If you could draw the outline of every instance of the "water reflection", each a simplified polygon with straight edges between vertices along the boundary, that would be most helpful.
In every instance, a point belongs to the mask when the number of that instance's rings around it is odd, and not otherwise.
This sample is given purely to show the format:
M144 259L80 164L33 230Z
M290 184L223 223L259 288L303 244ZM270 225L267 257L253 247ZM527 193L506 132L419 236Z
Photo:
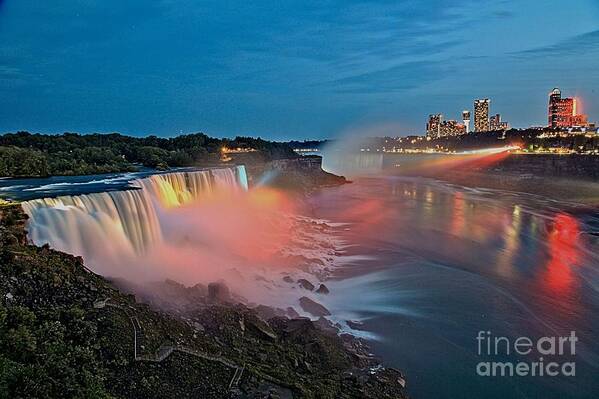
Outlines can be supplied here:
M569 294L574 283L574 277L572 271L572 267L576 266L580 260L580 254L578 248L578 239L580 231L577 220L567 214L561 213L555 216L552 229L547 236L550 259L546 266L546 274L543 279L552 292L556 294Z
M402 312L395 313L362 303L356 303L353 311L365 318L367 327L382 339L375 346L398 366L407 370L413 388L415 397L428 398L440 397L437 386L445 387L443 397L464 397L464 387L469 386L469 397L585 397L593 383L593 371L598 365L586 359L598 359L599 351L593 331L599 330L599 298L595 287L599 286L599 277L591 254L599 252L596 244L581 235L581 223L587 223L584 214L574 216L558 204L529 195L498 191L456 187L429 180L382 178L364 180L323 194L315 199L320 216L334 220L345 214L339 211L339 204L347 204L347 209L369 209L369 219L353 219L354 223L344 234L348 243L357 243L356 251L375 256L377 260L358 265L357 270L386 270L380 284L372 281L379 276L371 275L362 288L357 283L348 295L338 300L346 311L352 310L355 293L362 291L373 297L382 296L377 305L386 304L386 309L401 308ZM579 362L581 369L577 384L564 380L504 381L493 385L497 392L489 392L485 381L473 381L473 365L476 360L472 338L480 328L510 337L554 335L576 330L585 346ZM396 291L378 292L383 281ZM445 365L431 367L431 363ZM563 395L574 392L578 395Z

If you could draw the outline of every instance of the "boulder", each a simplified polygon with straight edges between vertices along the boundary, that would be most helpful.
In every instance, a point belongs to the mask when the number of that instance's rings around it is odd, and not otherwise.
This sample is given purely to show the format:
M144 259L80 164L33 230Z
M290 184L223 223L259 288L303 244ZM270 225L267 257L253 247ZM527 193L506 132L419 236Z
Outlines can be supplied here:
M280 316L284 316L286 315L286 311L280 308L274 308L269 306L263 305L259 305L254 308L254 310L258 313L259 317L266 321L274 317Z
M213 282L208 285L208 300L211 302L227 302L231 299L229 288L222 282Z
M297 281L300 286L301 287L307 290L312 291L313 291L315 287L312 283L305 279L300 279Z
M292 307L287 307L286 312L287 316L292 319L294 319L300 317L299 313Z
M327 316L331 315L330 311L327 308L320 304L307 297L303 296L299 300L300 305L303 310L313 315L318 317L323 316Z
M316 291L316 293L323 294L325 295L330 293L330 291L326 285L322 284L321 283L319 287Z
M318 320L313 323L322 331L328 334L332 334L335 335L337 334L339 330L334 326L332 322L324 317L320 316Z

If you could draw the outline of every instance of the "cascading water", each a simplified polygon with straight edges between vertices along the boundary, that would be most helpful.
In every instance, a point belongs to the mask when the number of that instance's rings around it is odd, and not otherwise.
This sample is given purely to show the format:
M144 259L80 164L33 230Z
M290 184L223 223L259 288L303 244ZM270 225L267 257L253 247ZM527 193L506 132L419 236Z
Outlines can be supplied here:
M305 292L282 280L283 274L312 279L311 268L315 268L320 276L325 275L337 258L336 241L325 223L297 215L299 203L281 192L263 187L249 190L245 167L237 167L159 174L132 181L130 190L31 200L22 205L29 218L27 227L29 239L36 245L48 244L54 249L83 257L87 267L104 276L123 279L140 285L140 290L147 283L170 279L189 285L225 280L231 291L252 302L282 307L297 306L298 296L317 294Z
M243 165L233 168L213 169L209 170L160 174L133 181L132 186L140 189L32 200L23 203L23 208L29 217L28 227L29 237L34 244L41 245L48 243L54 248L74 254L91 256L98 251L111 251L119 254L126 253L141 253L162 239L162 231L159 215L161 209L180 206L201 198L216 189L247 190L247 179Z

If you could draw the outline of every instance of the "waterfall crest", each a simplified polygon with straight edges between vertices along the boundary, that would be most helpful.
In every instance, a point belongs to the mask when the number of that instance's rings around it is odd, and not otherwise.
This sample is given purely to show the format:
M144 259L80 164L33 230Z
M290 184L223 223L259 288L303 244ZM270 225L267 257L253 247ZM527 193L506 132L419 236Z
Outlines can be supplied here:
M162 240L162 229L159 215L162 209L177 207L199 199L215 190L229 190L234 191L247 190L247 179L244 166L237 167L159 174L132 181L131 186L137 189L52 198L38 199L25 202L21 205L29 217L27 228L30 240L37 245L50 244L53 248L77 255L95 253L99 251L113 251L120 254L124 253L137 254L145 252L147 248ZM98 247L107 243L112 244L103 248Z

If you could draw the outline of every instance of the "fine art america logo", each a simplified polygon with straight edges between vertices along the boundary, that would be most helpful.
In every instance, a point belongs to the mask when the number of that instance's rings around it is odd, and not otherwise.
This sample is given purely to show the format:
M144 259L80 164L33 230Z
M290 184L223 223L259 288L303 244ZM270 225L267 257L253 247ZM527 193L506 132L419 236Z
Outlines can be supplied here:
M578 339L574 330L567 336L547 336L536 339L532 339L524 336L516 338L510 338L502 336L495 336L489 331L479 331L476 338L479 356L492 361L482 361L477 364L476 371L478 376L551 376L575 376L575 361L557 361L562 359L571 360L576 354L576 343ZM516 357L517 361L495 361L499 358Z

